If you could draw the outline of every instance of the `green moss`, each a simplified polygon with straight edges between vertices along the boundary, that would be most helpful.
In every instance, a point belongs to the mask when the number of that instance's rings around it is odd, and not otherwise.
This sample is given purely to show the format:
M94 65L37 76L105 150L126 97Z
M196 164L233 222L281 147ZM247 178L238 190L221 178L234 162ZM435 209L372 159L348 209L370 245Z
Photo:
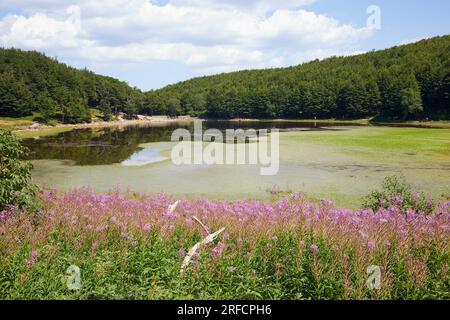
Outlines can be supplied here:
M320 145L339 147L342 151L351 152L355 152L362 155L369 154L378 157L383 157L383 152L394 152L398 154L401 152L412 154L421 154L425 157L432 157L438 159L449 159L450 153L450 130L411 128L364 127L354 131L343 130L320 132L307 132L300 135L296 134L291 135L289 139L297 140L303 142L308 142Z
M15 134L21 139L37 138L44 137L55 136L63 132L67 132L72 130L75 128L71 127L57 127L53 128L48 128L36 130L20 130L14 131L14 135Z

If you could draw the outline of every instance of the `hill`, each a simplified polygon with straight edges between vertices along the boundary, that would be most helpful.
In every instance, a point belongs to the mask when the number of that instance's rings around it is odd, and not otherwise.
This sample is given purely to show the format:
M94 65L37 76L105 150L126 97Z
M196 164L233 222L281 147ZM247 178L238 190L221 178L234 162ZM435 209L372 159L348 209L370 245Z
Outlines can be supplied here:
M422 118L448 119L450 114L449 98L450 72L449 54L450 50L450 36L443 36L376 52L346 57L334 57L321 61L317 60L294 67L264 70L243 71L198 78L176 84L147 94L145 105L151 109L146 112L167 113L188 113L217 118L291 118L302 119L322 118L351 119L378 116L382 118L402 120Z
M15 49L0 49L0 116L21 117L30 115L34 113L40 113L39 120L48 121L52 119L67 123L91 122L90 108L100 109L104 118L108 120L113 113L124 112L128 114L136 113L143 95L139 90L130 87L125 83L112 78L98 75L86 70L79 70L68 66L37 52L28 52Z
M67 123L91 122L91 109L98 109L103 120L110 120L116 113L177 116L181 114L214 118L222 118L355 119L374 117L389 120L408 120L429 118L437 120L450 118L449 92L450 88L450 36L442 36L384 50L354 56L329 58L321 61L317 60L294 67L262 70L250 70L197 78L145 93L113 78L97 75L87 70L75 69L37 52L28 52L15 49L0 49L0 117L21 117L39 113L38 119L44 122L55 121Z

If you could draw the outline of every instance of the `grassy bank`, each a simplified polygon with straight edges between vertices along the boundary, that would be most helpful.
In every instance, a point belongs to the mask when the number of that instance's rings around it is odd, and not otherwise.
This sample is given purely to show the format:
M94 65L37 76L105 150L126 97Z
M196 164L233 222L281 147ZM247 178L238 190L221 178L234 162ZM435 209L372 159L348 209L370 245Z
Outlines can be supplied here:
M16 130L23 127L28 127L34 124L31 117L23 118L12 118L0 117L0 129L12 130Z
M29 117L19 118L4 118L0 117L0 129L4 129L12 131L21 139L45 137L57 135L57 134L77 129L83 129L90 128L95 129L111 127L121 127L147 125L163 125L167 123L192 121L196 118L184 117L177 118L159 117L152 117L143 119L131 120L124 120L124 119L109 121L103 121L97 120L90 123L68 124L63 124L57 123L54 125L43 125L32 121L34 115Z
M434 121L403 121L393 122L381 121L377 121L370 119L343 120L329 119L232 119L230 120L222 120L220 121L241 122L272 122L305 123L312 123L332 125L363 125L382 126L405 127L428 128L433 128L450 129L450 120Z
M294 141L301 143L311 143L319 147L333 146L346 153L355 153L359 155L364 154L373 158L383 159L389 153L396 153L399 157L403 156L407 153L435 159L446 160L450 159L450 130L434 130L422 128L398 128L376 127L367 127L356 130L342 130L315 132L305 132L301 134L293 133L288 135L288 139Z
M32 215L9 209L0 215L0 298L5 299L367 299L449 299L449 222L449 203L441 205L435 215L429 216L410 212L406 215L395 206L378 212L338 210L327 200L319 206L310 203L298 193L274 203L253 201L226 202L202 200L182 201L172 210L168 209L174 200L164 195L150 196L113 193L98 196L87 189L62 194L48 192L42 195L43 207L39 214ZM180 270L188 250L207 235L207 231L215 232L223 227L227 229L215 241L197 252L183 274ZM81 269L81 286L78 291L67 288L66 269L73 264ZM379 290L372 290L367 285L367 268L372 265L380 266L382 272ZM197 223L197 217L205 226Z

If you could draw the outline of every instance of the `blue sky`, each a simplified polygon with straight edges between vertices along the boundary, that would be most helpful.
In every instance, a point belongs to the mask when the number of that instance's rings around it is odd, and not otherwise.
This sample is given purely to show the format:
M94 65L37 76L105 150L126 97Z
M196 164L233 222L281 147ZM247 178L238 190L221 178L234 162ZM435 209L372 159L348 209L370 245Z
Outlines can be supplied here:
M378 49L390 47L406 41L431 37L450 33L450 20L448 17L450 10L450 1L444 0L365 0L326 0L324 1L318 1L309 7L311 10L332 16L345 23L360 25L364 24L366 17L362 14L369 5L374 4L380 7L382 16L382 29L373 37L361 43L365 50L370 50L371 47Z
M417 0L283 0L110 0L106 1L96 0L3 0L0 4L0 47L17 47L28 50L37 50L68 64L118 78L144 90L152 89L198 76L244 69L278 67L294 65L317 58L321 59L333 55L349 55L406 43L429 37L450 33L450 20L446 17L450 9L450 0L421 1ZM365 12L370 5L377 5L381 11L381 30L366 26L369 15Z

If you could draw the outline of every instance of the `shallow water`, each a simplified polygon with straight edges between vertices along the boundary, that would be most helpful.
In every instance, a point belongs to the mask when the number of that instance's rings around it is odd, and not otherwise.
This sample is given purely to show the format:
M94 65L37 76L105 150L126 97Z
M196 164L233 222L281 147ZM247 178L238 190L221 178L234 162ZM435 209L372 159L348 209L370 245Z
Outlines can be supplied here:
M303 191L316 198L329 197L342 206L357 206L362 196L380 184L385 176L402 173L417 188L437 197L449 193L450 169L447 157L430 160L426 153L416 150L380 154L378 150L371 150L312 142L309 137L319 138L337 134L357 137L361 134L372 134L371 129L362 127L340 127L317 123L262 122L250 123L205 122L204 129L215 128L222 130L241 128L245 129L278 128L282 131L280 141L280 170L276 176L260 176L260 165L190 165L176 166L170 160L170 151L174 144L170 142L171 133L177 128L185 128L193 132L193 124L175 124L127 128L119 130L108 128L98 130L86 129L62 133L58 136L24 141L31 149L30 159L34 165L33 178L41 185L66 189L88 185L99 191L109 190L118 185L139 192L160 192L191 197L204 196L229 199L270 197L270 189L276 184L281 191ZM376 128L376 132L393 129Z

